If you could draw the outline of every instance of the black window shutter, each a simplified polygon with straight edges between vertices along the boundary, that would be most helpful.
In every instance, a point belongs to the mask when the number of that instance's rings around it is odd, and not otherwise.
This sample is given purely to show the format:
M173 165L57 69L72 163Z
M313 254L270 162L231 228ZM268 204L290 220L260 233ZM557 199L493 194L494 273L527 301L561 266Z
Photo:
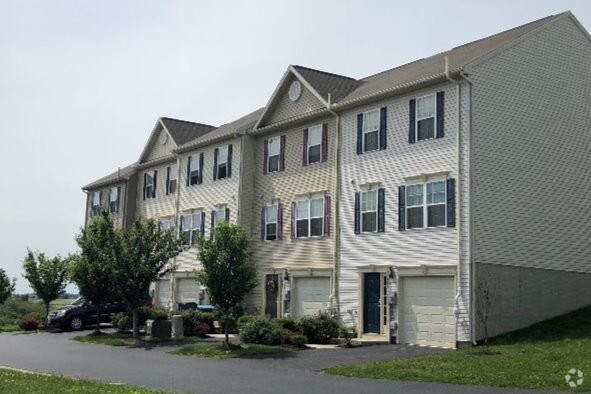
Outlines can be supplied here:
M120 207L120 202L121 192L121 188L119 185L117 188L117 194L116 207L116 211L118 214Z
M166 195L169 195L169 190L170 174L170 167L167 167L167 171L166 184Z
M436 138L444 138L444 92L442 91L437 93L436 98L436 121L437 125L436 134Z
M363 114L358 114L357 117L357 144L356 146L357 154L362 154L363 145L362 141L363 137Z
M230 178L232 174L232 156L233 148L232 144L229 144L228 147L227 169L227 177Z
M378 188L378 226L377 231L380 232L385 232L385 190L384 188L380 188L379 190Z
M214 150L214 156L213 175L213 180L215 181L217 178L217 172L218 154L219 150L220 149L216 148Z
M187 167L187 173L186 186L189 186L190 184L190 171L192 156L190 155L188 156Z
M331 211L331 197L329 196L325 196L324 207L324 236L330 236L330 231Z
M205 212L202 211L201 214L200 231L201 237L204 237L205 231L205 224L206 216Z
M400 231L404 231L406 226L405 221L405 186L399 186L398 191L399 191L398 202L399 226L398 224L399 230Z
M213 211L211 211L211 222L210 233L210 237L212 240L214 236L215 222L215 210Z
M100 191L99 194L99 205L101 208L101 212L103 208L102 207L102 199L103 191Z
M155 198L156 196L157 178L157 170L154 170L153 175L153 185L152 194L152 198Z
M277 237L278 241L283 239L283 204L279 202L277 210Z
M280 150L279 167L279 171L284 171L285 167L285 157L286 141L286 137L287 136L283 135L280 138Z
M456 216L455 211L455 179L447 179L446 185L447 207L446 206L447 212L447 227L455 227L456 223L455 216Z
M198 184L202 184L203 178L203 174L204 158L204 154L205 153L201 152L199 158L199 165L198 180Z
M292 202L291 217L291 233L290 238L295 240L296 236L296 202Z
M415 143L416 141L416 100L412 98L409 102L409 143Z
M321 160L322 162L326 162L328 157L328 124L324 123L322 127L322 156Z
M379 138L380 150L385 150L387 147L387 107L383 107L380 111L380 123Z
M268 147L268 140L265 140L263 144L263 174L266 175L268 171Z
M225 211L225 221L228 222L230 221L230 208L226 208Z
M261 241L264 241L265 239L265 235L266 231L265 226L266 228L266 219L265 215L266 211L266 207L262 207L261 214L261 222L260 220L261 226L261 230L260 237Z
M356 234L360 234L360 192L356 192L355 194L354 211L355 211L354 218L354 233Z
M144 177L143 190L143 200L147 199L146 198L146 189L147 177L147 173L144 173Z
M307 128L303 130L303 143L302 162L303 166L307 166L308 164L308 134L309 132Z

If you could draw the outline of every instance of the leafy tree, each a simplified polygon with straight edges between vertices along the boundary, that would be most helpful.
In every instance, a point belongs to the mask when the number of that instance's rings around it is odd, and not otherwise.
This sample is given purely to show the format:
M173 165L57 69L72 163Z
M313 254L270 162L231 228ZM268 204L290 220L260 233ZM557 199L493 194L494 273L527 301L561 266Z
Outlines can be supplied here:
M116 297L116 289L114 284L113 263L117 246L118 239L112 220L107 212L103 211L101 216L91 221L87 228L83 228L75 238L82 252L74 258L71 267L71 280L77 285L82 296L96 307L96 332L100 332L100 305L106 302L113 301Z
M4 269L0 269L0 304L3 304L10 296L14 292L16 279L14 277L11 282Z
M172 230L161 230L159 224L152 220L137 220L130 229L123 231L116 231L118 240L114 244L114 254L113 265L114 281L120 295L132 310L133 320L133 337L139 336L138 316L138 309L146 304L149 299L149 285L158 279L160 274L172 268L168 263L170 259L178 255L182 249L182 241L176 238Z
M28 250L23 263L24 272L24 276L28 281L35 294L43 301L46 314L45 319L49 313L50 302L58 298L59 294L63 292L68 282L69 265L70 257L63 258L58 255L52 258L46 257L45 253Z
M241 309L240 305L245 297L257 284L257 274L255 265L251 260L250 239L246 231L237 224L221 223L216 227L214 239L200 239L198 246L198 257L203 268L197 272L197 280L206 286L213 302L219 312L225 335L225 346L229 349L229 337L228 332L230 324L237 318L238 313Z

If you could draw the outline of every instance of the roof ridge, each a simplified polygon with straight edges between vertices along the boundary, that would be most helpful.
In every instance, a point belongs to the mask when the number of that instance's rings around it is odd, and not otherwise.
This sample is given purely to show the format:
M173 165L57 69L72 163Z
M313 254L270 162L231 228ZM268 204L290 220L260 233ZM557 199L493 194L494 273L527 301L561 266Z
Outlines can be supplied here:
M217 126L211 125L198 122L189 121L175 118L167 117L164 116L160 118L163 119L165 119L175 121L197 125L215 128L219 127Z
M338 77L352 80L353 81L358 81L357 79L350 77L338 74L312 68L299 65L293 65L293 67L302 69L316 72L324 74Z

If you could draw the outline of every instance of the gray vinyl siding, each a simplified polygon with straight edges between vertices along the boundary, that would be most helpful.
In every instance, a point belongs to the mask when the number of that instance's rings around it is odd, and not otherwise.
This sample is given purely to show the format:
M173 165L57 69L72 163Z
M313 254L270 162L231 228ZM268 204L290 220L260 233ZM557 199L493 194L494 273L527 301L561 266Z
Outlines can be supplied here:
M291 84L296 78L291 76L285 81L284 86L275 99L275 103L273 103L273 109L266 114L261 126L269 125L281 121L289 119L296 116L300 116L324 108L324 106L313 93L311 93L302 83L302 89L301 96L295 102L290 99L288 94L288 90Z
M126 229L132 226L136 218L136 213L137 203L136 205L137 194L138 176L136 172L129 177L126 187L125 200L125 205L123 214L124 216L124 225Z
M342 184L340 200L341 224L339 288L341 318L345 323L357 326L361 297L359 286L359 271L371 265L403 267L426 265L458 265L461 254L463 266L458 282L462 290L462 305L460 311L460 319L464 324L458 328L458 340L463 341L469 340L469 255L466 249L468 245L467 213L468 199L467 186L468 168L467 155L469 151L466 128L468 112L467 90L464 83L461 92L462 135L461 148L463 161L461 179L458 179L457 124L458 96L455 84L449 83L424 89L345 112L342 117L342 159L341 164ZM447 177L456 179L456 228L443 227L405 230L398 231L398 186L411 183L404 178L426 174L433 174L447 171ZM409 100L441 91L445 92L444 128L445 134L444 138L409 143ZM354 233L354 194L361 189L361 185L379 182L379 187L385 189L385 233ZM387 107L387 149L360 154L356 154L357 134L357 114L378 108ZM458 226L462 229L461 245L462 251L458 252ZM396 320L395 314L390 319Z
M282 273L284 268L293 274L294 271L305 271L307 276L332 276L334 244L335 192L335 118L331 117L314 121L256 137L254 157L254 195L252 212L253 256L262 282L265 273ZM301 239L291 239L292 229L291 213L293 201L307 193L322 194L331 197L330 236ZM327 161L303 166L303 129L323 123L328 124L328 152ZM283 240L261 241L261 210L274 199L283 204ZM285 160L285 171L263 174L264 148L264 141L272 137L286 135ZM260 307L263 303L263 286L258 285L249 300L249 307ZM293 293L290 299L294 300Z
M473 72L474 89L473 162L473 192L474 238L474 261L483 263L591 273L589 233L591 235L591 220L588 198L591 193L591 178L587 175L591 164L591 43L568 15L554 21L536 35L524 40L475 68Z
M164 145L159 142L160 135L163 129L162 130L161 126L155 134L148 151L144 159L144 163L145 162L159 158L168 155L172 150L176 148L176 144L167 132L168 137Z

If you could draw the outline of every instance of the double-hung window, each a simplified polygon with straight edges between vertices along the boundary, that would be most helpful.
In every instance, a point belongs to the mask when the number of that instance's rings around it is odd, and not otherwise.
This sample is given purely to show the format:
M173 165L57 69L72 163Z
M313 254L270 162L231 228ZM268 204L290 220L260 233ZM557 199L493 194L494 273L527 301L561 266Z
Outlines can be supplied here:
M214 179L222 179L230 177L230 169L229 158L231 154L230 150L232 145L227 145L216 149L215 154Z
M361 216L360 214L361 224L361 232L376 232L378 227L378 195L377 190L372 190L368 191L360 192L360 197L361 199L360 204Z
M200 156L196 154L189 156L188 161L189 159L188 168L188 177L189 181L187 185L189 186L198 184L200 179L201 167L200 169L201 161Z
M202 212L193 212L181 216L181 223L180 234L183 244L190 246L195 244L200 233L202 228Z
M275 172L280 170L280 159L281 149L280 151L281 139L279 135L268 140L268 153L267 172Z
M265 229L264 240L274 240L278 239L278 205L265 206Z
M417 184L406 186L406 228L440 227L446 225L446 182L442 180L423 184Z
M164 218L166 219L161 219L159 224L162 231L168 231L172 229L174 227L173 220L172 218Z
M177 184L177 169L176 165L174 165L167 168L167 178L166 193L169 194L173 194L176 192Z
M213 226L214 228L218 226L218 224L227 220L226 215L226 208L224 207L219 207L215 209L213 216Z
M120 198L119 194L120 192L120 188L118 187L111 187L109 193L109 209L110 213L118 213L119 211L119 202Z
M144 199L148 199L157 197L156 196L156 171L149 171L144 174Z
M308 164L320 162L323 160L322 153L322 143L323 125L316 125L308 129L308 139L307 154Z
M96 216L100 215L101 209L101 191L97 191L92 193L92 203L91 216Z
M416 120L417 140L420 141L435 138L436 120L436 95L434 94L422 97L416 99Z
M367 152L376 150L380 149L379 148L380 111L376 109L363 114L363 126L362 130L363 152Z
M296 238L302 238L314 236L322 236L324 233L324 197L320 197L314 198L296 201L296 210L295 214L296 228Z

